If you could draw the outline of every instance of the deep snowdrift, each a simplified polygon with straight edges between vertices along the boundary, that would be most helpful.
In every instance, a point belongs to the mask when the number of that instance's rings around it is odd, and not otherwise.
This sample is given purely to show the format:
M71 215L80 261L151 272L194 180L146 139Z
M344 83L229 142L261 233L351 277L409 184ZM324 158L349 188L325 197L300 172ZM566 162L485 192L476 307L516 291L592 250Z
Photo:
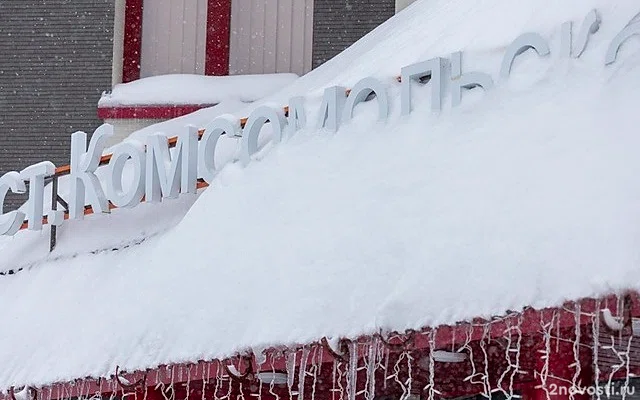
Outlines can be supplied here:
M66 226L60 247L43 263L46 235L23 234L4 242L2 267L29 262L30 270L0 278L0 320L5 321L0 349L0 387L112 374L116 366L130 370L166 363L226 356L242 348L310 341L320 337L356 335L387 328L401 330L497 314L527 305L546 306L627 287L640 288L637 271L640 252L640 185L637 178L640 116L636 109L640 98L640 50L634 40L622 48L616 65L604 67L604 55L610 41L640 9L636 0L617 1L487 0L421 0L328 63L268 100L285 105L290 95L307 95L308 121L315 122L322 89L333 84L349 86L369 74L387 81L393 106L388 123L376 123L376 102L359 105L354 121L334 134L306 130L277 146L269 146L246 168L228 165L212 188L206 190L175 228L160 234L175 223L167 214L188 208L193 198L116 213L110 217L95 217ZM404 65L464 49L464 71L479 70L497 76L506 46L518 35L532 30L549 39L552 55L541 59L529 51L516 61L511 79L487 93L477 90L464 94L462 106L451 110L449 96L440 115L430 112L428 86L415 91L415 112L408 118L399 117L399 86L393 79ZM578 25L594 6L602 16L603 24L580 59L569 59L560 54L560 25L569 19ZM91 254L103 232L114 235L141 220L156 234L137 247ZM21 253L31 245L42 247L29 256Z

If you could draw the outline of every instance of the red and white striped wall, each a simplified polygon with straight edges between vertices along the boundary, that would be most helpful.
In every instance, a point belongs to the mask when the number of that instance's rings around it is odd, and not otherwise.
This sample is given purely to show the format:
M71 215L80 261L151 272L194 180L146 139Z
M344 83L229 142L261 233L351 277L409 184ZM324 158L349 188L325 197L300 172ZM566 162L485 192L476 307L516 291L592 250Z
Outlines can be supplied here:
M302 75L311 69L313 20L313 0L115 0L114 59L113 84L128 82L145 77L175 73L216 75L292 72Z

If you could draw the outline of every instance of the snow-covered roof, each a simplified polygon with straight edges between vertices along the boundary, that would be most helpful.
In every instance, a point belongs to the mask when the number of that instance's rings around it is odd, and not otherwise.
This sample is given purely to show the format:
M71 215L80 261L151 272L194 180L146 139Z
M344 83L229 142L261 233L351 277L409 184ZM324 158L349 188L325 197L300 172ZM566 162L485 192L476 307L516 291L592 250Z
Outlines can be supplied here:
M608 44L639 10L636 0L555 0L420 0L337 57L265 101L284 105L292 95L305 95L309 122L316 121L323 88L336 84L350 87L363 76L376 76L387 84L392 107L387 123L376 122L376 102L359 105L354 120L333 134L308 128L276 146L267 146L246 169L231 163L199 198L189 197L67 223L60 232L58 249L48 255L48 234L25 232L1 240L0 270L24 268L18 273L0 277L0 319L3 323L0 345L0 388L15 384L39 384L113 373L116 365L129 371L163 364L227 356L243 348L306 342L322 337L353 336L385 329L400 330L445 324L527 306L542 307L627 287L638 288L640 195L638 147L640 62L637 43L623 47L614 66L603 66ZM414 113L400 117L400 87L394 78L405 65L464 49L464 69L488 72L498 81L493 91L469 90L458 108L451 108L448 95L440 114L430 111L428 88L414 91ZM577 24L595 7L603 21L580 59L568 59L560 50L561 26L567 20ZM544 59L529 51L517 59L510 80L497 80L502 57L512 39L529 30L548 38L552 53ZM232 159L235 140L225 138L228 158ZM237 113L245 117L250 107Z
M295 74L285 73L278 74L245 75L225 76L210 76L179 74L162 75L140 79L132 82L116 85L110 93L104 93L99 102L99 107L144 106L153 105L211 105L220 103L224 101L238 101L249 103L260 99L286 86L299 77Z

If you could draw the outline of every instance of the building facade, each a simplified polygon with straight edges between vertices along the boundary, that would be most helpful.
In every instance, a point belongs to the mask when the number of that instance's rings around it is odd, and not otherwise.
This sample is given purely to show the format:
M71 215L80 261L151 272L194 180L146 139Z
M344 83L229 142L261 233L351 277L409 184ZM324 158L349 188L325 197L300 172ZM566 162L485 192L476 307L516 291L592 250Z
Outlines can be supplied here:
M214 75L275 73L290 72L302 75L336 55L393 15L397 6L395 1L385 0L366 1L362 0L343 1L335 0L269 0L260 1L244 0L156 0L117 0L115 9L114 64L113 84L127 82L140 78L164 74L182 73Z

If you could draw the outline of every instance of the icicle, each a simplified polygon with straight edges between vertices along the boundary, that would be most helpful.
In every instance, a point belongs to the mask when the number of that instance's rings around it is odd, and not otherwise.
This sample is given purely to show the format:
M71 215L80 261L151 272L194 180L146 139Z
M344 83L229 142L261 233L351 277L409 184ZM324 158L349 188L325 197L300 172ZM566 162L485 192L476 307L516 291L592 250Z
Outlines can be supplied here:
M510 349L509 352L515 352L515 363L513 366L514 368L510 378L509 390L511 397L515 396L514 391L514 382L516 374L525 372L521 370L520 362L523 336L521 327L523 323L523 314L520 314L518 317L517 323L515 327L518 337L516 343L516 347L514 350Z
M338 362L338 361L334 359L333 363L332 378L332 400L336 400L335 395L337 391L336 386L337 382Z
M85 383L86 385L86 393L87 399L90 399L95 397L96 395L95 393L91 393L91 387L92 381L91 383L88 379Z
M626 396L629 391L630 375L630 359L631 347L633 339L633 335L630 335L627 344L625 355L625 381L624 385L622 389L622 400L626 400Z
M206 400L206 390L210 377L210 367L208 363L207 362L203 362L203 366L202 377L203 377L201 395L201 400Z
M411 353L407 353L407 384L407 392L411 395L412 395L414 390L413 387L413 376L412 365L413 357L409 354Z
M298 400L304 400L305 383L306 371L306 367L308 359L309 354L309 350L307 347L303 347L302 352L299 372L298 377Z
M552 320L553 322L555 319L556 327L556 336L558 339L561 335L560 326L560 317L556 318L557 316L557 311L554 310ZM557 354L559 351L559 343L560 343L557 339L556 342L556 346L555 350ZM551 335L551 330L550 333Z
M387 379L386 379L389 369L389 358L390 354L389 349L385 348L383 349L384 353L384 365L383 369L384 369L385 378L383 384L383 389L386 390L387 388Z
M86 385L86 380L83 379L76 382L76 393L78 393L78 398L81 399L86 399L87 397L85 393ZM31 400L32 396L28 390L26 400Z
M219 392L222 381L221 375L222 365L221 367L221 362L218 362L216 368L215 384L214 389L214 400L221 400L218 396L218 392Z
M581 369L580 353L581 331L580 319L581 317L581 308L580 303L576 304L575 317L575 331L574 329L575 339L573 345L573 351L575 370L574 374L572 378L572 389L569 394L570 398L571 399L575 398L575 393L579 393L582 389L580 381Z
M187 369L187 378L185 390L186 390L186 398L184 399L189 399L190 395L190 386L191 370L191 366L189 365Z
M349 341L349 361L347 377L347 386L348 400L355 400L356 396L357 380L358 349L357 342L353 341Z
M70 392L73 393L77 393L81 396L82 396L82 392L78 387L78 381L74 381L76 382L73 382L73 387ZM23 400L28 400L29 398L28 396L24 396ZM15 400L21 400L19 396L19 398ZM23 391L28 389L26 388L26 386Z
M541 313L540 322L544 338L544 345L545 347L543 351L541 357L544 361L543 367L539 374L542 389L545 391L546 400L550 400L550 395L549 388L547 384L547 379L549 375L550 360L551 348L551 341L553 325L557 315L555 311L552 315L551 321L548 323L544 323L544 315L545 314Z
M231 378L229 376L227 379L228 384L227 387L228 387L227 394L222 398L225 399L231 399L231 397L233 386L233 382Z
M273 396L274 400L280 400L280 396L275 392L274 393L275 381L271 379L269 386L269 393ZM274 357L276 356L272 356L270 360L271 371L275 376L276 370L275 372Z
M379 337L376 341L376 349L375 347L376 355L376 368L379 369L384 369L385 367L385 356L384 347Z
M84 380L76 380L74 384L75 389L75 393L77 393L78 400L79 399L87 399L84 395ZM32 398L28 387L25 387L22 391L23 393L26 389L26 396L25 396L21 399L20 397L16 397L16 400L31 400Z
M510 376L512 382L513 376L512 372L513 364L511 358L512 334L512 328L510 319L507 319L506 322L507 327L502 335L506 339L507 343L505 347L505 359L508 365L498 379L496 389L504 394L505 398L510 399L513 394L511 390L508 392L504 389L504 385L503 383L506 377Z
M170 399L173 400L177 399L176 398L175 383L175 376L174 372L175 368L173 367L171 367L171 379L170 383L171 395Z
M473 347L470 345L473 332L473 326L470 324L465 335L465 344L461 347L459 351L466 350L469 352L469 358L471 365L471 371L470 375L464 378L463 381L464 382L468 381L473 384L477 384L479 382L475 382L474 379L478 374L475 363L475 359L473 351Z
M319 364L318 373L320 376L322 373L323 359L324 351L322 347L322 346L317 345L316 348L319 354L318 359L319 359L318 366Z
M110 388L112 389L111 394L109 400L113 400L116 399L116 394L117 390L111 383Z
M483 336L480 342L480 347L483 353L483 361L484 365L483 380L484 393L483 394L486 398L491 399L491 394L492 392L489 379L489 367L488 354L486 350L486 345L489 340L490 342L490 324L485 324L483 327Z
M428 400L434 400L436 391L435 388L435 364L434 353L436 344L435 341L435 331L432 330L429 335L429 379L427 387L428 387Z
M295 375L296 353L295 351L287 354L286 367L287 374L288 378L287 384L289 393L290 400L293 400L293 390L292 388L294 383Z
M377 363L377 356L378 338L375 336L369 346L368 358L366 364L366 386L365 399L368 400L372 400L375 396L375 374Z
M315 400L315 397L318 379L318 369L319 369L317 361L317 360L319 348L317 346L313 348L314 351L311 363L312 364L311 368L313 381L312 384L312 391L311 400ZM322 353L320 351L320 357Z
M595 309L596 311L592 317L592 333L593 339L592 356L594 372L594 382L595 386L596 400L601 400L599 357L599 339L600 331L599 333L600 321L600 314L598 311L601 303L599 299L596 302Z

